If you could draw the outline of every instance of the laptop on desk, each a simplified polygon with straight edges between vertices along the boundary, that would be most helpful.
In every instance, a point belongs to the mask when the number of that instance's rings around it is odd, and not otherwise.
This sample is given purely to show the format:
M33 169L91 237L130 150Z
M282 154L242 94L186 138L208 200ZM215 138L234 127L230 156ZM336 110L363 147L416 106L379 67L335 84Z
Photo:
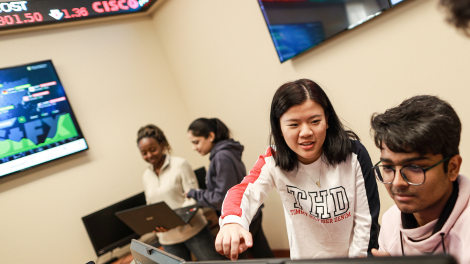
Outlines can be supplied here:
M142 235L153 231L157 227L163 227L167 229L171 229L189 223L196 213L198 209L198 205L194 205L173 210L164 202L160 202L154 204L141 206L122 211L116 212L116 216L132 229L136 234Z
M186 262L185 260L176 256L154 247L134 239L133 239L131 243L131 247L130 248L133 259L136 264L181 264Z
M135 263L138 264L235 264L281 264L290 259L281 258L259 259L243 259L235 261L235 262L228 259L224 260L202 261L187 261L174 255L134 239L132 241L130 249Z

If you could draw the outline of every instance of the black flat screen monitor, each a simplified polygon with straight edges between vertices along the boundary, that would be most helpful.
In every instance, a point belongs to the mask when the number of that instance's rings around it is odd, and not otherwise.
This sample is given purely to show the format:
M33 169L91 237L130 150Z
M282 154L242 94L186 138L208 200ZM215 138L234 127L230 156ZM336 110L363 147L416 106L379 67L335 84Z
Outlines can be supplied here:
M285 262L284 264L457 264L456 260L452 256L448 255L423 255L419 256L411 256L379 257L357 258L348 258L326 259L302 260L290 260Z
M206 175L207 173L205 167L202 167L195 170L194 171L195 174L198 182L199 189L207 189L206 182Z
M0 69L0 178L7 175L44 163L88 149L87 144L73 112L68 98L61 83L51 60L47 60L14 67Z
M100 256L116 248L124 246L130 243L132 239L136 239L140 237L115 215L116 212L144 205L146 205L146 200L143 192L138 194L100 210L84 217L82 219L97 256Z
M320 1L310 0L258 0L260 6L273 42L281 62L288 60L343 32L351 29L379 15L384 11L406 0L324 0Z

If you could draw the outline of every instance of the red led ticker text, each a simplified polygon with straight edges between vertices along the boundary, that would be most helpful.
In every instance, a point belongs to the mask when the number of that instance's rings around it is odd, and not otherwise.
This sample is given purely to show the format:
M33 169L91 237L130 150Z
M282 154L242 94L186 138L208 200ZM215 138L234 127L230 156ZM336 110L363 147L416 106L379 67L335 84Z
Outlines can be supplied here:
M98 13L111 12L122 10L136 9L140 6L137 0L110 0L108 1L98 1L93 3L92 6L93 10Z
M29 13L9 15L0 16L0 26L11 25L29 23L39 22L43 21L43 17L40 12L36 12L34 13Z
M71 18L85 17L89 15L89 14L88 10L84 7L80 7L82 8L73 8L72 10L73 14L69 13L67 9L63 9L61 10L64 14L64 18L68 19Z

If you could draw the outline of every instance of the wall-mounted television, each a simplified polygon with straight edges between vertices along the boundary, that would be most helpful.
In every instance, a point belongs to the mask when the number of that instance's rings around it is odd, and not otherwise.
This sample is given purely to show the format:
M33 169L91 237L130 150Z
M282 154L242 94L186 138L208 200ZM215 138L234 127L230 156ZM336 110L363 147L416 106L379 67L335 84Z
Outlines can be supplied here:
M294 57L345 31L349 30L379 15L384 11L406 0L258 0L262 12L281 63Z
M58 24L66 22L76 21L103 17L142 12L146 12L158 0L75 0L71 1L57 0L2 1L0 0L0 31L5 30L28 27L51 24Z
M0 69L0 178L44 163L88 149L87 144L73 112L68 98L61 83L51 60L47 60L24 65Z

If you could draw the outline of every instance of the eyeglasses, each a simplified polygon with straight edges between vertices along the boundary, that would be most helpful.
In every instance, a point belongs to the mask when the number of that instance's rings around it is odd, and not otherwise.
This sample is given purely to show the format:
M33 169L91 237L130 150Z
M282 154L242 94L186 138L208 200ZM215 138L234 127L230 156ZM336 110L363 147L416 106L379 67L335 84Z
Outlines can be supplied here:
M408 184L413 185L420 185L424 183L426 176L425 172L431 169L442 163L451 157L447 157L433 165L425 168L413 165L405 165L399 170L402 177ZM396 172L396 165L379 165L380 161L372 168L378 181L384 184L389 184L393 182Z

